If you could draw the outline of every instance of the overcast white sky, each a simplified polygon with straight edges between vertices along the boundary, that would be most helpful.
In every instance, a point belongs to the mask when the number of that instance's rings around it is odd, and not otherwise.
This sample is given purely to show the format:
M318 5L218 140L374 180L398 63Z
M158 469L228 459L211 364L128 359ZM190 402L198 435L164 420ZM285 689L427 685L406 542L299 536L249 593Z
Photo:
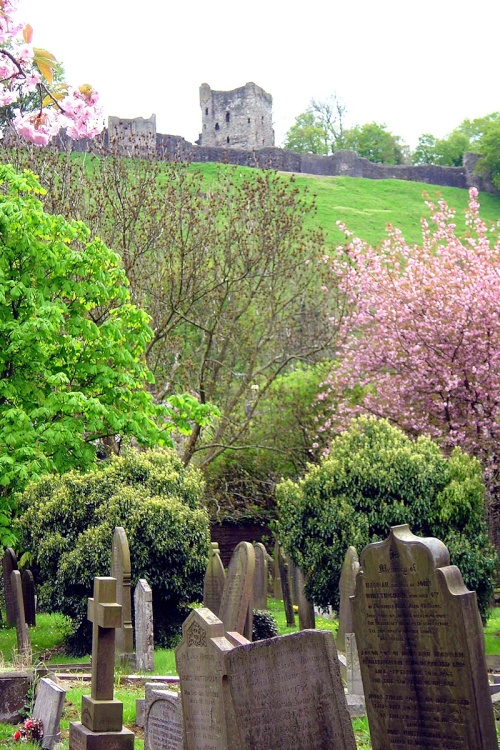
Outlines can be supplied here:
M20 15L34 27L33 45L49 49L65 66L67 82L74 84L90 83L99 91L106 114L128 118L156 113L158 132L181 135L193 143L200 131L199 85L205 81L215 90L231 90L252 80L272 95L277 146L298 114L305 110L312 96L324 100L335 90L347 106L347 125L381 122L413 148L420 134L429 132L441 138L466 118L479 117L500 109L498 74L498 32L500 24L499 0L475 0L474 4L451 0L310 0L306 2L275 0L203 0L177 1L149 0L128 3L121 0L19 0Z

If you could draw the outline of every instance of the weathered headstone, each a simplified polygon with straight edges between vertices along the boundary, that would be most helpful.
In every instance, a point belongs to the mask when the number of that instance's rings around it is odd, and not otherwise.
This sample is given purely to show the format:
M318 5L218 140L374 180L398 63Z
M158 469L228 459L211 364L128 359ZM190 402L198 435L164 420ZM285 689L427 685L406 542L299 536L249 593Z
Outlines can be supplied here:
M46 750L52 750L55 744L61 741L60 730L60 721L64 705L66 691L49 678L41 678L38 687L33 713L33 718L40 719L43 723L43 737L40 746Z
M298 608L299 624L301 630L315 628L315 616L313 603L305 596L305 581L304 576L300 568L296 566L294 572L294 576L296 583L296 591Z
M282 598L281 575L279 563L279 552L280 548L279 541L276 539L274 547L274 553L272 569L273 571L273 593L274 599L280 601Z
M35 593L35 589L33 575L30 570L27 569L23 571L21 576L24 608L26 623L29 627L36 626L36 614Z
M13 627L16 623L16 621L14 594L11 581L11 572L18 569L16 553L10 548L6 548L2 558L4 592L6 611L6 624Z
M165 689L162 683L146 683L145 689L144 750L183 750L184 746L183 737L183 724L181 700L180 694Z
M0 675L0 723L18 723L22 717L22 713L25 708L31 683L32 675L27 671L20 671L16 672L10 671Z
M268 569L268 555L265 547L261 542L254 544L255 559L255 563L253 587L253 607L258 610L267 610Z
M224 654L233 649L233 643L225 636L223 622L206 608L193 610L182 626L183 638L175 652L177 669L180 678L184 734L186 750L236 750L236 746L228 740L228 719L223 696Z
M363 696L364 694L357 648L355 633L345 633L346 678L347 692L351 695Z
M219 614L219 618L224 624L225 631L234 631L243 634L251 601L255 561L255 554L252 544L242 541L235 549L228 568Z
M129 546L124 527L116 527L114 531L111 561L111 576L117 580L117 602L122 606L123 618L123 623L116 633L116 657L118 662L134 664L135 658L133 652L133 637L131 591L131 567Z
M286 618L286 622L287 626L291 627L295 626L295 621L290 583L289 567L284 553L281 546L278 551L278 557L281 583L281 587Z
M354 594L355 588L356 576L359 569L359 562L357 552L355 547L349 546L345 556L340 578L340 587L339 626L336 637L336 643L338 651L345 652L345 637L346 633L353 633L352 615L350 597Z
M154 671L154 643L153 620L152 591L148 583L145 579L139 579L134 594L135 618L136 660L136 666L139 671Z
M325 631L303 631L290 635L266 640L235 648L225 655L226 678L235 724L228 746L242 750L324 750L331 748L337 750L355 750L356 746L339 670L335 645L332 634Z
M212 542L210 546L209 556L206 573L204 578L203 599L204 606L209 609L218 617L222 598L225 581L225 571L220 557L219 544Z
M445 544L434 538L417 538L405 525L392 528L387 540L366 546L361 555L361 568L356 579L356 591L352 601L354 628L358 649L373 750L398 750L403 747L430 750L498 750L484 655L484 639L475 593L465 589L459 568L449 565L449 554Z
M94 581L94 597L88 600L88 618L93 624L91 695L82 696L82 721L70 723L69 750L133 750L135 735L123 726L123 704L114 698L115 636L115 631L122 625L122 607L117 601L117 580L110 577L96 577Z
M13 594L15 619L17 637L17 646L19 655L25 660L31 661L31 645L30 638L25 616L22 586L21 574L19 570L13 570L11 573L11 585Z

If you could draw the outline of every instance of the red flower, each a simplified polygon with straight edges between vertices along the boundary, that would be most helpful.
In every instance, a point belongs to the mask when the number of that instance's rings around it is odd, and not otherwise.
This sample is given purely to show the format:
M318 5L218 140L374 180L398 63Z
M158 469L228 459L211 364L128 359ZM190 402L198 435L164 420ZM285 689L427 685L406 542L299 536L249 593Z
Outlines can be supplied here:
M16 731L13 735L13 739L17 741L21 738L21 733L20 731Z
M31 719L29 719L25 721L24 725L27 730L33 726L33 720Z

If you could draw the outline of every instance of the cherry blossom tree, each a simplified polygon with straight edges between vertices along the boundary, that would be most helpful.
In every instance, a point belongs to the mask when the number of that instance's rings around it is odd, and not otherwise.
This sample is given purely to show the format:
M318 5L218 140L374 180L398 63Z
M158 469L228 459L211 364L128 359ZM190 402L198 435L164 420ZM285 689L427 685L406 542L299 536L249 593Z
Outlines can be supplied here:
M328 417L320 427L321 431L345 427L352 417L366 413L387 418L411 435L428 435L438 440L446 451L458 446L481 459L490 493L490 513L499 495L500 381L500 223L489 229L480 217L477 190L471 188L466 220L466 237L457 237L453 211L443 202L431 205L431 222L422 219L423 240L420 246L408 246L400 230L388 227L388 236L379 249L371 248L344 229L348 243L330 263L336 279L340 275L351 306L350 314L344 319L343 342L336 363L319 396L324 406L330 403Z
M0 107L7 107L19 103L19 107L15 112L12 123L18 134L38 145L46 145L62 128L72 140L94 136L102 131L104 125L97 92L88 83L76 88L63 83L54 84L54 71L58 62L51 53L44 49L32 45L33 33L32 27L17 20L18 0L0 0ZM39 104L35 111L23 112L22 97L36 92Z

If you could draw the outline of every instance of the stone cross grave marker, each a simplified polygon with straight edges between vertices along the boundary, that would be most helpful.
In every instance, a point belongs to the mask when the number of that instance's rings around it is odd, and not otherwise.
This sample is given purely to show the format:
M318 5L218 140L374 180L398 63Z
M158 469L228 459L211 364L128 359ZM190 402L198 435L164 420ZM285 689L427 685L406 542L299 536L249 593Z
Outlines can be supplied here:
M116 658L118 662L133 664L135 660L133 649L133 641L134 637L132 621L131 586L131 566L129 546L124 527L116 527L113 536L111 563L111 576L117 580L117 602L122 606L123 618L123 623L116 633Z
M43 722L43 737L41 743L41 747L45 750L53 750L54 745L61 741L60 730L60 721L63 709L66 691L50 679L45 677L40 679L33 711L33 716Z
M356 746L341 679L334 639L331 633L324 631L304 631L289 635L265 640L235 648L225 654L225 669L232 714L234 718L234 729L228 728L230 747L240 750L324 750L355 750Z
M135 618L136 660L136 666L139 671L154 671L154 642L153 619L152 592L151 588L145 579L139 579L134 594Z
M183 735L183 724L181 698L179 693L167 690L162 683L145 683L145 697L144 750L183 750L184 746Z
M88 600L88 618L93 624L91 695L82 696L82 721L70 723L69 750L133 750L135 735L123 726L123 704L114 698L115 636L115 631L122 625L122 607L117 601L117 580L110 577L95 577L94 582L94 597Z
M19 570L13 570L11 573L11 585L13 594L17 640L18 653L24 659L31 660L31 645L30 638L25 616L21 574Z
M224 627L227 632L234 631L243 634L251 603L255 562L255 555L253 545L247 542L241 542L235 549L228 568L219 614L219 618L224 623Z
M305 578L300 568L295 565L294 576L296 582L297 602L298 606L299 626L301 630L315 628L315 615L313 602L307 599L305 592Z
M22 573L21 577L26 624L30 627L36 626L35 588L34 584L33 575L30 570L26 569Z
M449 565L449 553L444 544L437 539L415 537L405 525L392 528L386 541L369 544L363 551L352 604L354 624L373 750L399 750L403 747L424 750L498 750L484 654L484 637L475 594L465 588L459 568Z
M218 616L222 599L226 576L223 564L221 560L219 546L217 542L212 542L210 546L209 556L206 573L204 578L203 597L203 603L205 607L211 610L214 614Z
M359 569L359 562L357 552L354 546L349 546L345 556L340 578L340 595L339 618L339 626L336 637L336 641L337 649L344 654L346 647L345 642L346 633L354 633L353 629L351 605L350 597L354 594L355 588L356 576Z
M14 596L14 592L12 588L11 575L12 571L18 569L17 558L15 552L10 548L6 548L2 558L4 592L6 611L6 622L8 626L15 626L16 622L16 614Z
M268 571L268 555L265 547L261 542L254 544L255 564L253 586L253 607L258 610L267 610Z

